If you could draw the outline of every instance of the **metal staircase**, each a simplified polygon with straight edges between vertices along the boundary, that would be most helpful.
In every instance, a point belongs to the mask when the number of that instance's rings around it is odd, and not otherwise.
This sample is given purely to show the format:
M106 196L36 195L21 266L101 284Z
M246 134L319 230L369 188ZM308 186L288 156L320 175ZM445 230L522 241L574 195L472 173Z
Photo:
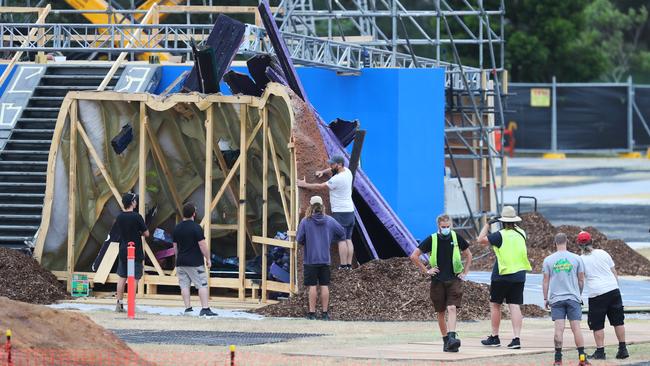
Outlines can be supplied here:
M0 247L28 250L40 224L46 183L47 160L59 110L66 94L70 91L83 90L96 90L111 66L49 65L27 106L23 111L3 149L0 153ZM119 79L119 70L108 85L108 90L112 89Z

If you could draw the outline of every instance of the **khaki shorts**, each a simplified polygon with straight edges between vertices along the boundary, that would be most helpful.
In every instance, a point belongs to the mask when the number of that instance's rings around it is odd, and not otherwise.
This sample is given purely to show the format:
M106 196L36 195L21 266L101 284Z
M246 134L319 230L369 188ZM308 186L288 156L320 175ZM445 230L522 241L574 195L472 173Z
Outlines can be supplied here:
M431 284L430 297L434 305L434 310L437 312L442 312L446 311L447 307L453 305L460 309L463 295L463 282L459 279L454 279L450 281L442 281L432 280Z
M177 276L179 280L179 284L181 288L190 288L191 284L194 284L195 288L206 288L208 285L208 280L206 272L204 266L188 267L181 266L177 268Z

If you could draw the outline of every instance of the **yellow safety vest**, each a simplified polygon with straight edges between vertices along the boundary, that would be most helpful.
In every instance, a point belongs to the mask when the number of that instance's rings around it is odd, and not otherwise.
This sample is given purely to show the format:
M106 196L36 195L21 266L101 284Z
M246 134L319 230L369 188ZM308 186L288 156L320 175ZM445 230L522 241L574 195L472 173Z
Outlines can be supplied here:
M460 251L458 244L457 236L456 232L452 230L451 232L453 249L452 257L452 261L454 274L458 274L462 273L464 268L462 263ZM438 234L436 233L432 235L432 249L429 258L429 262L432 268L437 266L437 254Z
M503 229L499 231L501 234L502 240L502 244L500 247L492 246L496 256L499 270L499 275L504 275L513 274L523 270L528 271L532 270L527 254L526 241L526 234L522 229L518 228L514 229Z

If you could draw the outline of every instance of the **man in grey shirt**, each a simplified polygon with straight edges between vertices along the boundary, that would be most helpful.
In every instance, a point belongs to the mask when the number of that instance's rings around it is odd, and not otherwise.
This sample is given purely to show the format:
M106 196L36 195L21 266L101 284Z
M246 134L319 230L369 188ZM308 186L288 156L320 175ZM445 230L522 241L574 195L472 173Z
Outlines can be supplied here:
M555 347L555 365L562 365L562 354L563 334L565 326L565 320L568 319L572 330L579 357L579 365L586 365L586 356L584 350L584 341L580 326L582 317L581 296L584 285L584 265L581 258L577 255L567 251L567 235L559 232L555 237L556 252L545 258L543 265L543 292L546 309L550 307L552 320L555 324L555 333L554 337Z

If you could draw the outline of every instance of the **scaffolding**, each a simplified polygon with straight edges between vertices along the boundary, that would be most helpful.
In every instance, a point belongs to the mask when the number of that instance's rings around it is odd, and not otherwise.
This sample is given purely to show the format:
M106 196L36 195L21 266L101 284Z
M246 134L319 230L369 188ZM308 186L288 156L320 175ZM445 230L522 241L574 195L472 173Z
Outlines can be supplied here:
M367 67L444 68L446 72L445 145L447 165L464 202L463 212L452 212L458 229L476 230L480 221L500 210L503 203L503 181L497 177L500 168L504 170L503 141L504 122L502 98L507 94L507 73L504 67L505 38L504 33L505 4L503 0L495 1L487 9L482 0L438 0L404 3L398 0L283 0L271 3L279 26L295 63L323 67L346 73L356 73ZM35 24L6 22L0 25L3 40L0 51L30 51L87 52L91 50L114 54L126 51L133 52L164 52L189 53L189 39L204 40L209 30L212 16L218 12L229 12L250 18L252 24L247 24L247 38L239 52L244 55L272 52L253 6L216 6L213 1L187 1L185 6L160 6L159 13L181 13L185 15L185 24L166 24L158 14L153 24ZM110 20L118 14L125 19L135 19L147 11L133 7L123 7L111 0L106 10L51 9L52 14L70 14L107 13Z

